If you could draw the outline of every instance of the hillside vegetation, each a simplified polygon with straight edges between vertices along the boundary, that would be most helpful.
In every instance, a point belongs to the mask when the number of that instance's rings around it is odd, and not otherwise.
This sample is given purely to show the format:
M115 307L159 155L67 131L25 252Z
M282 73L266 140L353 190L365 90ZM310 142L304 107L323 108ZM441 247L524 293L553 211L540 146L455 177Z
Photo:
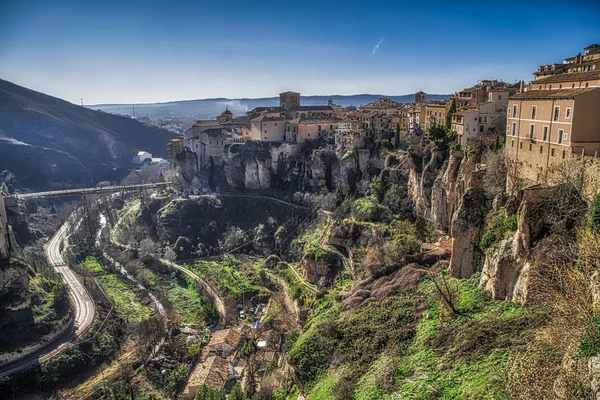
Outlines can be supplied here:
M133 155L139 150L146 150L159 157L166 157L167 143L173 136L167 131L139 123L137 120L88 109L51 96L46 95L0 79L0 171L9 170L15 174L15 186L33 189L47 188L56 185L71 185L94 184L101 180L110 180L122 177L126 172L111 170L115 166L128 168Z

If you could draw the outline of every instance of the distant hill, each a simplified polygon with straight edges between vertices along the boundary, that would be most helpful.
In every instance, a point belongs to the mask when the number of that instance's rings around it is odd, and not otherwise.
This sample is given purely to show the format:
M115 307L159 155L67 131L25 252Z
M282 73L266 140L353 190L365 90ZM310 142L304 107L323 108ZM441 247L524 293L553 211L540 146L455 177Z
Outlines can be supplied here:
M214 118L228 107L236 115L240 115L258 106L279 106L279 97L270 97L268 98L256 98L252 99L246 98L233 99L221 98L178 101L159 103L135 104L135 108L132 104L101 104L87 106L90 108L118 114L133 116L134 107L136 116L147 116L151 119L177 118L190 120ZM358 95L306 96L301 96L301 105L325 105L330 97L334 103L345 107L351 105L358 106L367 104L382 97L386 97L400 103L407 103L414 100L414 94L393 96L374 94L356 94ZM447 99L451 95L437 94L428 94L428 99L435 100Z
M166 144L174 135L161 129L143 124L133 119L96 111L4 81L0 79L0 171L9 170L15 177L18 186L34 190L55 187L79 186L93 184L103 180L113 180L127 172L132 156L139 150L146 150L158 157L166 157Z

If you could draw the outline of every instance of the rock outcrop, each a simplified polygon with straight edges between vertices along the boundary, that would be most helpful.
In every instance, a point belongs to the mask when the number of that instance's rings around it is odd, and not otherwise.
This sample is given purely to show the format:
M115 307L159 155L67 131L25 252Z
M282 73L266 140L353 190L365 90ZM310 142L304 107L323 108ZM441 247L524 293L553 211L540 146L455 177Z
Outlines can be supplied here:
M561 186L555 187L533 186L523 190L521 202L517 213L518 228L515 234L487 251L480 286L490 291L494 299L512 301L524 304L534 301L534 295L532 291L532 272L552 263L560 262L560 255L554 252L565 244L564 237L553 236L552 229L564 229L563 235L568 235L572 226L572 222L578 219L585 208L583 200L577 196L568 195L569 190ZM569 209L574 211L560 214Z
M485 172L472 173L471 185L466 191L462 199L459 207L452 219L451 231L452 239L452 255L450 265L450 272L453 277L462 278L470 277L475 272L481 270L483 263L483 258L478 248L481 237L486 215L490 208L490 204L486 198L485 192L482 186L482 182Z

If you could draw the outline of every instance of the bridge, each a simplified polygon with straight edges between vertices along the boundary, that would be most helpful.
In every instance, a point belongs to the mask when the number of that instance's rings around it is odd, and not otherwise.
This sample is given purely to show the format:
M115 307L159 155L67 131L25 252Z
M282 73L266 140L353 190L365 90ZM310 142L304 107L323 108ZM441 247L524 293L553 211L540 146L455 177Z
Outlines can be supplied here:
M12 197L18 200L26 200L38 198L58 197L76 195L99 194L112 193L130 191L141 191L145 189L150 189L166 187L174 185L174 182L162 182L158 183L127 185L104 186L100 187L84 188L60 190L20 194L16 194L11 196L7 196L6 200Z

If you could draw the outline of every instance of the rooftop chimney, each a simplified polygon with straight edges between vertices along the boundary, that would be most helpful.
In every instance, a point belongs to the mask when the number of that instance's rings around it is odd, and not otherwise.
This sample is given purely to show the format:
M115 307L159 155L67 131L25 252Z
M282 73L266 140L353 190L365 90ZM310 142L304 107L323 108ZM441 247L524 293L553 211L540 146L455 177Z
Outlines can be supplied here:
M524 82L522 79L520 82L519 89L519 93L523 93L524 91Z

